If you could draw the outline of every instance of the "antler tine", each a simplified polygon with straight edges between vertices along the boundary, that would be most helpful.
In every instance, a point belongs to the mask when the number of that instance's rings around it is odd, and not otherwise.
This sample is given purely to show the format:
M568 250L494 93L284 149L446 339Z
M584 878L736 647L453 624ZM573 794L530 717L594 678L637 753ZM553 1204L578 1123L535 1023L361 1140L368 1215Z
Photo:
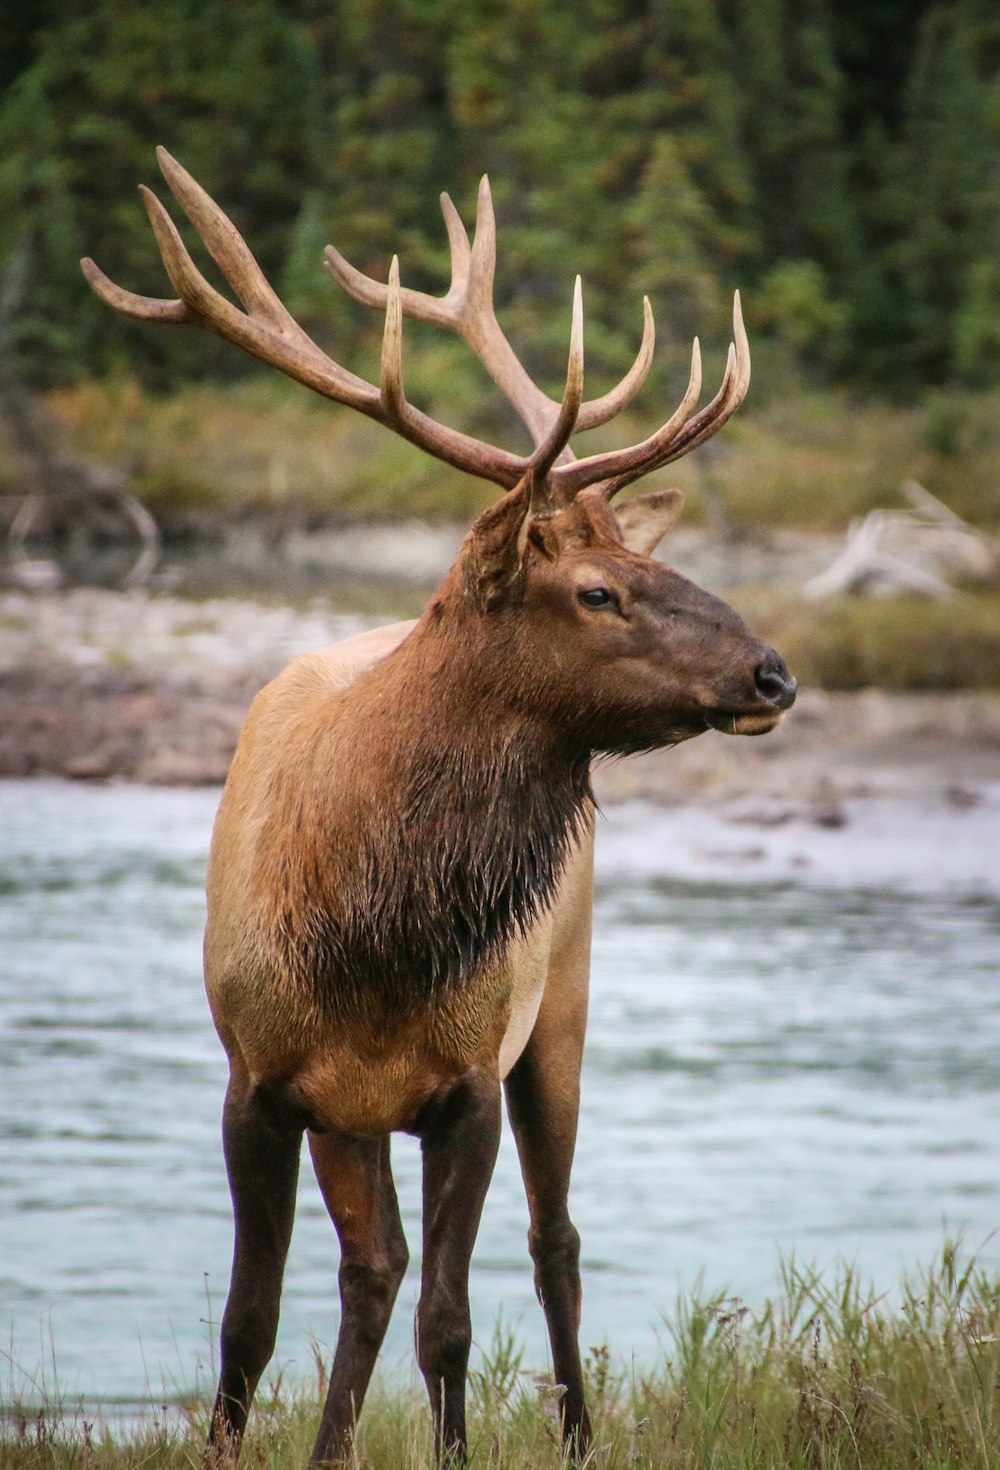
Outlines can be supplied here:
M129 291L113 282L89 256L81 260L81 268L85 278L96 295L108 305L122 314L134 319L169 324L181 324L192 321L191 313L183 300L172 300L149 297Z
M442 192L440 200L451 252L451 284L448 292L442 299L411 288L402 288L401 297L404 313L414 319L458 330L467 293L472 249L463 223L449 195ZM388 297L388 287L358 270L332 245L326 245L324 253L324 265L329 274L352 298L367 306L385 310Z
M557 468L553 473L560 483L561 492L573 495L585 486L603 482L603 493L609 498L626 485L690 451L718 431L744 399L750 380L750 355L741 309L739 292L734 295L733 321L735 341L730 344L726 369L720 389L708 405L691 418L691 412L700 390L700 353L696 339L693 347L691 377L682 403L665 425L642 443L627 449L594 456L571 465Z
M324 266L333 279L355 300L366 306L381 310L386 308L388 297L388 286L367 276L356 268L332 245L326 245L324 252ZM458 314L452 307L452 291L444 298L434 297L421 291L406 287L401 289L402 311L410 318L445 327L458 328Z
M451 255L451 285L445 300L458 299L464 295L468 280L471 256L471 248L468 234L457 210L449 194L443 191L440 196L440 203L448 236Z
M733 324L735 340L730 344L723 382L716 397L692 419L678 437L678 442L667 457L657 460L656 467L676 459L689 452L714 435L736 411L744 400L749 387L751 372L749 346L742 315L739 291L734 294Z
M655 344L655 322L648 296L643 296L643 335L636 358L627 373L615 387L603 396L582 404L576 428L580 431L595 427L608 421L624 409L643 385L653 359Z
M400 421L404 416L406 404L402 383L402 312L398 256L393 256L390 268L385 322L382 345L380 372L380 397L383 406L394 423Z
M463 304L464 311L482 312L495 319L493 299L496 259L496 222L488 176L484 174L480 182L477 199L476 226L471 248L468 276L468 283Z
M386 301L387 287L367 276L355 267L332 245L328 244L324 250L324 267L331 276L351 298L367 306L384 309Z
M552 498L548 492L539 493L555 461L565 449L577 423L582 401L584 378L584 346L582 285L579 274L575 280L570 344L565 387L558 415L547 437L532 456L526 475L530 483L532 509L550 505Z
M586 486L606 480L617 488L648 472L650 462L658 449L673 442L676 435L689 418L701 390L702 370L699 340L695 338L692 344L691 364L688 383L683 398L671 417L656 433L632 447L588 457L568 466L558 468L554 473L560 484L561 492L571 498ZM609 496L615 491L608 489Z
M466 230L449 195L442 192L440 201L451 250L451 284L448 292L442 299L411 288L402 288L401 299L404 313L414 319L460 330L460 322L467 295L472 251ZM358 270L332 245L327 245L324 252L324 265L329 274L352 298L367 306L385 310L388 298L388 287Z
M735 349L731 344L727 360L727 369L722 388L709 405L693 418L679 437L677 443L667 457L657 461L656 467L670 462L686 454L714 435L734 413L745 394L740 392Z
M246 316L220 293L201 275L190 256L173 221L157 197L145 185L140 185L139 191L157 242L169 278L192 318L212 320L220 326L240 334L240 324L248 322Z
M693 418L679 437L677 449L668 458L674 459L696 447L719 430L744 401L750 384L751 364L749 345L742 314L740 294L738 290L734 294L733 317L734 339L729 348L723 382L715 399ZM658 463L670 462L666 458Z
M164 178L228 282L251 314L263 316L278 325L300 331L267 281L249 247L228 218L197 181L162 147L157 147L156 154Z

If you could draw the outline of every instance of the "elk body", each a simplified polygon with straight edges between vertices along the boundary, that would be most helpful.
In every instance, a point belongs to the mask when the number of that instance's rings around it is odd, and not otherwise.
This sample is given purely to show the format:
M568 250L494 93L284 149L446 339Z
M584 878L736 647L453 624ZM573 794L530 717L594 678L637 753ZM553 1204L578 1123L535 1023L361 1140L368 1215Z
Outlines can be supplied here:
M567 1210L587 1003L593 840L590 759L678 743L710 727L752 735L772 728L796 689L782 662L727 606L650 557L679 508L678 492L658 492L613 509L612 494L712 435L743 400L750 357L736 300L733 342L721 391L701 412L698 343L686 396L667 424L640 445L579 460L567 447L572 432L610 419L640 386L653 352L651 312L635 366L609 395L582 401L582 312L577 282L566 393L555 403L530 382L493 313L494 225L484 180L472 246L448 197L442 200L454 260L451 290L441 299L401 288L395 260L387 287L358 274L331 248L328 268L353 296L386 311L381 383L374 387L328 359L286 313L232 225L194 181L161 149L164 176L245 307L242 312L199 275L162 205L143 192L177 300L161 301L124 292L87 261L88 281L109 304L137 318L205 326L327 396L361 410L447 462L497 483L505 493L473 526L448 577L419 621L369 633L296 661L254 700L228 779L212 842L204 971L213 1017L231 1063L223 1133L236 1225L233 1277L222 1326L221 1375L207 1453L210 1461L238 1449L255 1388L273 1349L303 1133L340 1243L341 1326L313 1463L343 1460L408 1258L388 1158L392 1131L417 1134L423 1155L423 1257L416 1337L442 1454L464 1455L469 1261L498 1145L503 1087L531 1209L529 1242L550 1339L567 1448L580 1456L590 1440L577 1337L580 1306L579 1241ZM432 422L406 401L401 378L401 320L407 315L453 328L472 346L534 437L534 453L519 457Z

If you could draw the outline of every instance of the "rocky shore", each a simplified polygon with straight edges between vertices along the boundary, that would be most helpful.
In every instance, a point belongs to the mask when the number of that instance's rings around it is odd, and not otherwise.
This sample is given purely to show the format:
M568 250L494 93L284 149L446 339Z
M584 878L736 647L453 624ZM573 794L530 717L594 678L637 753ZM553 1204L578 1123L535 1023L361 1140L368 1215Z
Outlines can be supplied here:
M349 636L377 620L331 612L318 602L302 610L235 599L193 601L176 596L80 589L59 593L0 592L0 777L42 776L182 785L222 783L244 714L255 692L294 655ZM779 730L760 740L735 740L712 732L678 749L599 766L595 782L602 803L641 798L665 804L695 801L751 804L763 822L776 821L789 804L820 822L837 823L842 802L853 798L924 793L959 807L976 803L981 790L1000 784L1000 697L993 695L892 695L873 690L848 695L805 690Z
M122 593L86 588L51 595L10 591L0 594L0 777L51 775L93 780L119 779L155 784L191 785L222 783L247 708L257 690L297 653L349 636L367 626L363 618L225 599L200 602L138 591Z

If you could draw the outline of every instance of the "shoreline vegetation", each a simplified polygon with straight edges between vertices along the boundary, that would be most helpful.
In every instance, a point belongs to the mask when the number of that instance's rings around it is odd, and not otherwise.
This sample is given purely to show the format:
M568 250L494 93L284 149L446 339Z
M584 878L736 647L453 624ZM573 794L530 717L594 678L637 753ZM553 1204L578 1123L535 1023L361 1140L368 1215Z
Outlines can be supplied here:
M0 589L0 778L55 777L95 781L122 780L154 785L217 785L223 782L247 708L258 689L296 655L418 610L421 594L405 593L375 610L378 596L365 612L336 612L325 598L301 608L240 598L190 599L166 593L79 588L53 594ZM709 802L776 796L801 806L825 808L840 799L869 796L945 796L957 806L975 803L978 789L1000 784L1000 693L991 688L819 689L805 679L798 701L777 731L760 740L736 740L712 730L678 747L618 762L598 762L594 773L601 802L641 798L659 802ZM883 625L904 645L919 642L920 614L940 605L899 603L896 622ZM754 626L777 643L800 678L805 672L786 627L749 613ZM877 635L885 605L842 600L843 617L865 619Z
M946 1470L991 1470L1000 1460L1000 1280L954 1242L947 1240L932 1267L902 1282L893 1301L866 1288L848 1266L827 1274L789 1262L783 1263L781 1295L755 1312L732 1295L683 1298L662 1324L662 1357L650 1366L622 1363L603 1346L591 1347L585 1360L596 1438L587 1466L759 1470L896 1470L904 1464ZM52 1399L14 1401L6 1410L0 1436L4 1470L186 1470L199 1463L208 1409L204 1403L149 1404L149 1415L116 1427L114 1416ZM562 1465L558 1432L559 1388L549 1373L532 1371L511 1333L501 1323L470 1376L471 1466L524 1470ZM431 1429L422 1392L381 1383L374 1388L364 1409L355 1460L360 1470L430 1470L434 1463ZM306 1464L325 1387L325 1370L318 1355L314 1385L288 1384L279 1376L259 1392L243 1454L247 1467L284 1467Z
M165 555L152 590L117 593L92 586L33 592L0 585L0 776L53 775L180 784L221 783L246 708L257 689L292 657L377 622L416 615L446 568L470 519L492 497L490 488L445 469L356 416L338 413L294 386L263 380L153 394L124 379L55 390L48 399L57 449L69 459L129 469L131 487L163 528ZM832 563L852 517L903 504L902 483L915 477L995 543L1000 527L995 469L1000 461L1000 394L936 391L915 408L859 403L842 392L799 392L747 407L717 444L651 478L686 490L686 517L662 553L680 570L733 603L762 637L779 647L804 693L781 733L734 758L733 743L711 735L673 754L655 790L726 787L730 769L744 760L752 774L793 752L792 733L819 770L848 727L878 764L894 744L905 768L918 724L923 754L941 765L943 785L1000 777L1000 580L959 588L943 602L910 596L805 598L802 585ZM26 491L12 448L0 444L0 535ZM637 421L614 432L641 435L649 425ZM27 549L44 558L46 541L39 535ZM101 567L86 564L85 580L100 580Z
M127 469L138 497L158 516L209 513L283 512L292 519L331 513L371 520L422 519L466 524L496 497L493 487L440 463L377 425L261 370L255 376L229 384L192 384L156 394L129 377L93 378L48 392L45 402L61 453ZM996 475L1000 454L1000 390L929 389L916 404L891 404L841 390L803 388L801 377L768 373L765 361L740 412L713 444L645 478L642 490L677 484L686 494L685 524L708 524L715 533L750 533L786 527L841 535L851 518L881 506L903 503L900 486L917 479L961 516L988 533L1000 530ZM661 423L662 392L645 391L640 404L576 440L578 453L592 453L644 438ZM529 444L523 428L508 414L495 421L459 398L441 417L458 428L523 452ZM0 446L0 493L16 493L18 471L11 447ZM678 395L686 380L686 365L673 385Z

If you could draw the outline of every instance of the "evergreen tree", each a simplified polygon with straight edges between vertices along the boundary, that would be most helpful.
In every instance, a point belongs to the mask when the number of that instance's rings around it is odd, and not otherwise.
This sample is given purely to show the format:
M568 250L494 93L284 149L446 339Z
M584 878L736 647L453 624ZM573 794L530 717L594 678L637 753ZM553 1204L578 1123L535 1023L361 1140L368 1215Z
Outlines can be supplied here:
M154 8L117 0L38 0L13 12L0 37L0 275L27 261L31 283L7 335L8 368L42 382L83 370L106 371L123 359L154 382L208 370L227 376L250 370L240 357L203 337L131 329L93 301L78 275L77 255L90 252L114 278L140 292L170 294L133 186L142 179L158 187L152 147L163 141L230 213L291 305L344 362L374 371L380 326L374 315L346 303L321 272L321 245L332 239L359 268L384 279L391 253L400 253L405 283L439 292L447 285L448 249L436 195L447 188L471 227L479 175L491 173L500 235L497 293L501 319L532 373L555 394L564 374L572 275L586 280L588 386L596 393L628 363L638 333L638 296L649 290L666 340L685 353L692 332L724 337L731 287L741 285L761 327L816 367L894 392L949 379L988 384L1000 366L995 304L1000 256L1000 11L987 0L549 0L245 0L237 14L226 0L163 0ZM408 383L432 411L464 393L475 406L496 403L462 347L415 329L421 350L407 357Z
M718 266L738 269L751 253L753 244L749 215L751 185L740 133L739 89L734 83L734 70L739 64L715 0L663 0L649 9L647 36L644 43L646 93L651 105L649 122L657 133L670 133L692 181L709 206L713 217L712 246Z
M53 0L52 19L39 38L37 56L9 91L0 111L0 152L6 209L0 244L4 255L25 232L34 244L35 313L48 321L46 338L17 324L20 341L38 343L25 362L36 378L69 366L69 353L52 352L57 337L75 342L74 358L91 370L109 366L122 331L108 334L106 313L80 285L76 256L84 250L131 289L170 296L135 188L141 179L156 185L154 146L163 141L194 174L211 181L217 199L251 237L265 265L273 268L283 255L284 236L301 203L303 187L316 177L317 126L314 60L305 31L282 16L276 0L244 0L238 26L225 0L164 0L154 9L131 5L128 0L96 0L84 15L70 0ZM179 347L189 371L193 352L220 364L227 359L206 341L202 346L164 334L143 334L141 355L153 375L166 371Z
M926 15L920 34L908 91L902 154L910 184L907 228L902 232L896 254L911 302L910 374L922 382L942 382L962 366L966 373L978 378L990 357L989 336L975 332L973 319L985 308L984 287L997 276L989 270L1000 244L1000 204L996 170L1000 157L1000 88L997 80L1000 57L1000 18L994 5L979 0L938 5ZM984 358L976 343L983 342Z

